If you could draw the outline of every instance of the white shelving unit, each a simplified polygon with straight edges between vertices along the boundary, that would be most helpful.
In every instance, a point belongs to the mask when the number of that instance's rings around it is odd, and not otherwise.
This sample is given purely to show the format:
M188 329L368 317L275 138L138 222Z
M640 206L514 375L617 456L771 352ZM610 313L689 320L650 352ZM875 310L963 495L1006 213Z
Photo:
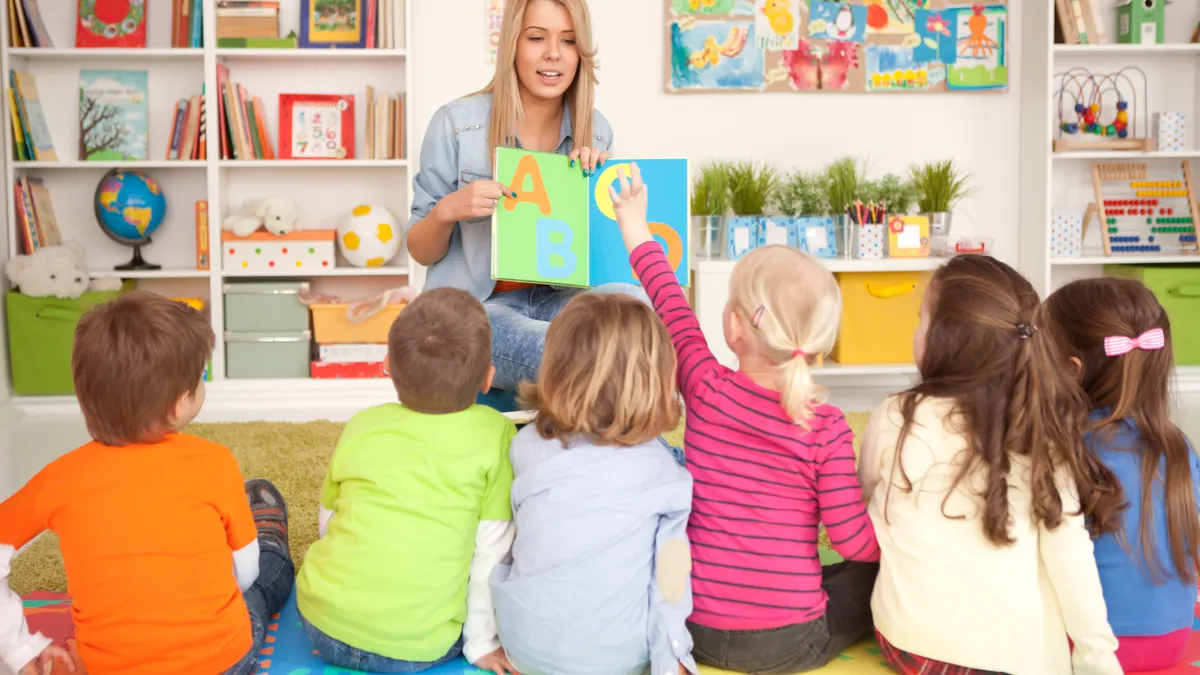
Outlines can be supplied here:
M1103 255L1095 222L1084 242L1082 258L1051 258L1051 220L1053 211L1070 210L1082 213L1095 198L1090 172L1092 162L1145 162L1151 167L1174 168L1184 161L1191 162L1193 173L1200 169L1200 132L1200 45L1187 42L1198 18L1195 3L1168 4L1164 44L1132 45L1112 44L1070 45L1054 44L1055 3L1032 3L1022 11L1020 77L1032 86L1023 87L1021 100L1019 268L1044 295L1076 279L1102 276L1106 264L1200 265L1200 255L1193 253ZM1056 74L1081 65L1102 74L1130 66L1140 67L1147 76L1145 132L1152 133L1151 119L1154 112L1182 112L1188 117L1190 149L1180 152L1126 152L1120 151L1054 152L1052 142L1058 135L1057 91L1061 83ZM1187 365L1177 368L1177 384L1182 391L1200 391L1200 366ZM1110 40L1115 40L1116 17L1115 0L1102 0ZM1105 99L1111 115L1112 97ZM1135 75L1135 86L1142 86ZM1143 125L1138 121L1139 136Z
M41 2L41 11L57 48L11 48L4 39L0 59L5 77L12 68L33 73L59 162L14 162L11 123L4 118L6 190L22 175L41 176L49 188L62 237L84 243L91 277L112 275L135 280L139 287L174 297L199 297L205 301L217 340L209 389L210 407L285 408L297 400L316 402L331 396L351 405L382 401L395 395L388 380L228 380L225 370L223 287L227 280L266 276L222 269L220 221L248 199L278 196L297 201L301 229L331 229L358 204L384 205L399 221L409 218L411 177L416 170L420 139L413 139L412 107L411 28L409 2L400 2L394 26L398 44L396 49L217 49L215 3L204 2L204 48L170 49L170 11L148 12L147 49L74 49L76 2ZM247 161L221 160L217 116L220 109L216 75L218 64L230 68L230 79L243 85L266 104L267 134L278 154L278 95L282 93L339 93L355 95L355 159L340 161L269 160ZM79 71L83 69L128 69L148 71L148 160L128 162L84 162L77 157ZM162 185L169 204L165 220L143 253L147 261L163 265L160 271L114 272L112 266L128 261L133 251L108 239L93 215L93 194L104 172L116 167L145 170ZM405 249L387 267L368 269L347 266L274 278L309 279L313 290L357 300L422 278ZM365 160L366 87L404 96L404 160ZM165 161L177 99L202 93L206 94L208 160ZM208 200L211 270L196 270L194 203ZM32 410L75 404L73 397L16 397L13 403ZM20 251L14 209L8 199L6 248L12 255ZM283 3L280 20L283 33L299 27L298 3ZM0 35L7 35L7 11L0 11Z

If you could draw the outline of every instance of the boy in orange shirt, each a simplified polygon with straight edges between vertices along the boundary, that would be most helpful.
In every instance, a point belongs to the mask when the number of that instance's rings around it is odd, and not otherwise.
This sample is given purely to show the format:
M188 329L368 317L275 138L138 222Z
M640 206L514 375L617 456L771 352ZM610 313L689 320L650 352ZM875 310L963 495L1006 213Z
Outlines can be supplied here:
M178 432L197 415L205 399L202 375L215 339L206 318L184 304L146 292L132 292L88 312L77 325L72 362L75 391L93 440L48 465L11 498L0 504L0 586L6 589L9 557L45 529L57 533L67 575L80 658L91 675L121 674L246 675L253 671L269 617L280 609L292 591L295 570L288 553L287 512L281 493L267 480L243 481L239 466L227 447ZM45 639L27 634L18 597L0 593L0 624L20 628L0 637L0 659L17 661L39 653ZM26 664L8 663L17 672Z

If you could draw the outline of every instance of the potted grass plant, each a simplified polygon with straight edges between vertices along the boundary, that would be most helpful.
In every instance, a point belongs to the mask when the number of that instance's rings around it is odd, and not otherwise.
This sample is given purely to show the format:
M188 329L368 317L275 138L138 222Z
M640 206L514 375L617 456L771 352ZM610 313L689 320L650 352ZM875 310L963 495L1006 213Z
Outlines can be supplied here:
M828 200L827 177L823 171L810 172L794 171L781 181L772 199L774 211L789 218L789 227L795 228L794 244L809 254L819 257L831 258L837 256L836 241L837 235Z
M763 232L768 205L774 194L779 183L779 176L776 168L764 163L740 160L728 166L730 206L735 216L728 221L727 255L732 259L739 258L759 243Z
M696 240L699 244L697 256L704 259L710 259L719 257L726 234L726 222L730 204L729 163L721 161L711 161L700 168L693 185L691 201L691 211L694 230L697 234Z
M856 232L853 221L849 216L850 210L856 199L860 198L861 191L866 182L865 169L855 157L847 156L833 161L824 169L827 200L835 222L838 254L845 259L851 257L856 238Z
M970 195L973 190L968 185L970 176L955 166L954 161L950 160L932 161L914 165L910 169L910 180L916 190L918 211L929 218L930 226L930 236L948 237L951 225L951 213L960 201Z

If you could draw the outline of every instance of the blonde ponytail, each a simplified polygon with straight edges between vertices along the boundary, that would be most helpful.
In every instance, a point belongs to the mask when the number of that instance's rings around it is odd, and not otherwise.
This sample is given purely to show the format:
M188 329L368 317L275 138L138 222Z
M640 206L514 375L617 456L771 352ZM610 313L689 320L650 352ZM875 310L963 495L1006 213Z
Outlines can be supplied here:
M776 365L781 404L788 417L795 423L807 428L815 407L825 402L828 392L813 381L808 358L829 353L836 339L841 315L840 291L832 274L809 254L783 246L768 246L753 251L738 262L734 269L730 285L730 299L734 310L752 331L751 339L757 340L763 358Z

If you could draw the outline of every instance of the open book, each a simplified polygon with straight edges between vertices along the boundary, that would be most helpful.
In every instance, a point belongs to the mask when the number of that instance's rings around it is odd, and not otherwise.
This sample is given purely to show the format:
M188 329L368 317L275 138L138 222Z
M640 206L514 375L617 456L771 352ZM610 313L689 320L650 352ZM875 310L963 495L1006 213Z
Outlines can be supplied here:
M619 168L631 175L629 164L636 161L648 190L648 219L652 233L663 247L681 285L687 285L690 242L689 168L687 159L609 160L590 177L585 177L578 165L570 168L567 156L501 147L496 149L496 179L518 195L517 199L501 198L492 221L492 277L497 280L580 287L592 287L608 283L638 283L615 218L608 188L617 181Z

